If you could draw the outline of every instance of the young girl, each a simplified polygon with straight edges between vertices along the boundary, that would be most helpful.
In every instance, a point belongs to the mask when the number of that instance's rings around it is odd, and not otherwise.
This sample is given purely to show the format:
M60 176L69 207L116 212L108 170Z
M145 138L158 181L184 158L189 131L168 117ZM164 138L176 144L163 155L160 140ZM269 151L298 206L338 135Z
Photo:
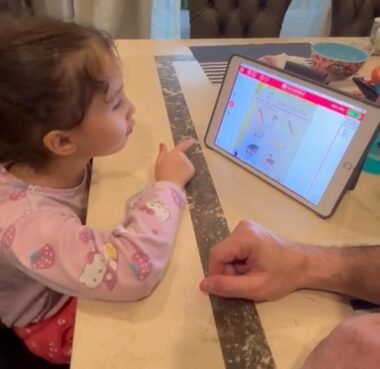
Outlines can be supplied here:
M32 352L54 363L69 362L72 342L76 297L90 298L111 301L134 301L149 295L162 276L170 257L184 199L183 187L194 174L194 168L184 153L194 142L187 140L170 151L161 143L155 167L156 182L130 199L122 223L108 233L95 231L84 225L89 177L89 162L91 158L111 154L123 148L133 128L134 107L123 93L123 79L113 42L106 34L94 29L47 19L1 19L0 25L0 180L0 318L3 323L13 328Z

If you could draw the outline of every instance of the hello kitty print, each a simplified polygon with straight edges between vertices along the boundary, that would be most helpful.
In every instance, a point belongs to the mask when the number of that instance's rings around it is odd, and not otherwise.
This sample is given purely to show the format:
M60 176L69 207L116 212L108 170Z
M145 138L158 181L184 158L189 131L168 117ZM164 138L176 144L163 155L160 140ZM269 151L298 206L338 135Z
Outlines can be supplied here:
M55 204L50 207L42 188L35 189L13 182L8 178L2 182L9 182L7 189L0 196L8 205L8 217L0 216L0 248L6 259L22 271L26 272L24 278L35 278L35 283L41 285L41 290L49 288L68 295L116 301L132 301L144 297L159 281L170 257L184 200L184 192L174 184L167 182L159 182L131 197L127 204L124 218L109 232L99 232L88 225L81 225L77 214L67 209L66 193L62 192L62 206Z

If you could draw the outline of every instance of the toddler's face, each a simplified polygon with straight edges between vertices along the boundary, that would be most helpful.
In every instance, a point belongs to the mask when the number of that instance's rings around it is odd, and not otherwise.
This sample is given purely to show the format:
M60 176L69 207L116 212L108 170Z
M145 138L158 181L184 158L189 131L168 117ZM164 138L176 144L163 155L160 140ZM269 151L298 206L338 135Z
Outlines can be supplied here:
M88 156L88 158L108 155L118 151L123 148L127 141L129 135L132 133L134 124L133 116L135 109L133 105L126 96L123 90L123 77L120 68L115 63L111 63L107 70L107 79L109 86L106 97L102 94L96 95L90 105L89 109L80 125L76 127L79 136L78 149L82 156Z

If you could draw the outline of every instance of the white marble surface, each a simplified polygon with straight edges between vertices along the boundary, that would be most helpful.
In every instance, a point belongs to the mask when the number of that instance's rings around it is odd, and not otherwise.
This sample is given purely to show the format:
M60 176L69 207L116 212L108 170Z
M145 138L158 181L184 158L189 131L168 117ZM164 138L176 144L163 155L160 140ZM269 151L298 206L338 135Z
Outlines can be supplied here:
M225 369L208 298L198 291L198 284L203 274L189 211L185 209L184 215L179 231L172 261L163 281L148 299L128 304L112 304L81 300L77 310L72 369L210 369ZM202 147L228 223L231 228L242 218L251 218L289 238L323 244L374 243L380 239L380 177L366 174L361 176L357 189L346 197L334 216L328 220L322 220L305 208L215 153ZM117 222L123 210L124 201L130 194L144 186L151 177L152 168L159 141L171 142L171 132L152 55L190 54L187 45L194 41L155 42L151 41L120 41L118 45L125 72L126 93L134 102L137 108L135 133L127 147L116 155L95 160L87 223L103 231ZM278 369L297 369L315 344L326 335L333 326L353 313L345 299L331 294L309 291L295 293L280 301L258 304L257 308ZM198 136L202 142L218 87L211 85L196 62L177 62L175 66ZM231 40L203 41L197 43L231 43ZM272 205L268 207L268 197Z

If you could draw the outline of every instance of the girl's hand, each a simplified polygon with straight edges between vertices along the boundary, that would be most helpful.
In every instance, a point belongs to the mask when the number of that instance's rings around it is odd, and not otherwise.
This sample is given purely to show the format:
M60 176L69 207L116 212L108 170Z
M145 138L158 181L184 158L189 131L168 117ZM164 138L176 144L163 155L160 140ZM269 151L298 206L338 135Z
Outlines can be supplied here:
M196 141L193 139L189 139L182 142L169 151L168 150L165 144L161 143L159 147L159 151L155 166L155 177L156 181L168 181L176 184L181 187L184 187L188 181L192 178L195 172L193 165L185 153Z

